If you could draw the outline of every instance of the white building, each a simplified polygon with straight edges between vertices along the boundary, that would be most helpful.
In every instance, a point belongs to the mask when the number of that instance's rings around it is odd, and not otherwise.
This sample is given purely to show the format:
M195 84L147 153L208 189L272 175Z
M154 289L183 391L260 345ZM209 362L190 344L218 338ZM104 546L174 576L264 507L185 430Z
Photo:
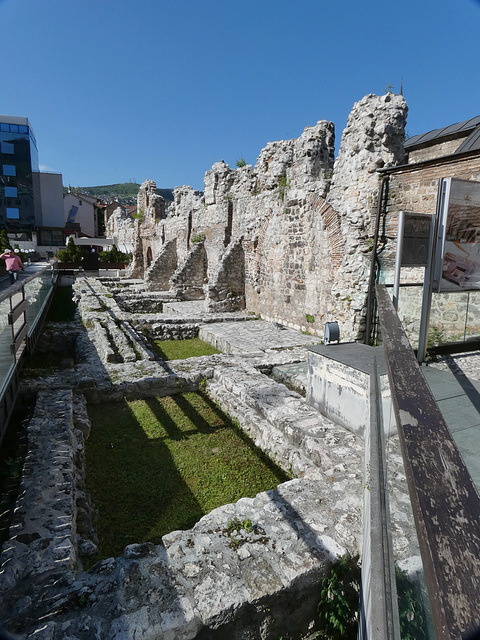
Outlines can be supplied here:
M64 216L65 226L69 223L75 223L80 224L82 234L92 237L95 237L98 233L96 222L95 212L97 200L95 197L70 192L65 194L63 200Z

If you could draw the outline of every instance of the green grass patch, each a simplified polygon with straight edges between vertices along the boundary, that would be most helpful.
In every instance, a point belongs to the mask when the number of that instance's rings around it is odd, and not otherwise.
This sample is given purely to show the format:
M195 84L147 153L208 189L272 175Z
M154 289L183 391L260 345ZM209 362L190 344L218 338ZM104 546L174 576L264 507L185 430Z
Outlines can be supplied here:
M46 319L47 322L60 322L60 323L73 321L76 309L76 305L72 298L72 286L56 286Z
M187 359L185 358L212 355L221 353L210 344L197 338L192 339L178 340L155 340L152 346L156 354L165 361L172 360Z
M291 478L253 445L251 440L202 392L119 403L107 403L88 407L92 428L86 449L87 467L87 486L99 516L97 525L102 557L120 555L127 544L149 541L159 544L163 535L174 530L191 528L201 517L217 507L273 488Z

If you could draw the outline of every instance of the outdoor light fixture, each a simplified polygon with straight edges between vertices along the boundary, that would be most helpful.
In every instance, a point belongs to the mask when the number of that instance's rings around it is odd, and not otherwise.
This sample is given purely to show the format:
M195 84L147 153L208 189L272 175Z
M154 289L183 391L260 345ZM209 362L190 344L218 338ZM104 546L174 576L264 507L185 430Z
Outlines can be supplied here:
M329 322L325 323L324 334L324 344L327 345L331 343L329 342L335 341L339 344L339 338L340 334L339 327L338 323L334 321L335 322Z

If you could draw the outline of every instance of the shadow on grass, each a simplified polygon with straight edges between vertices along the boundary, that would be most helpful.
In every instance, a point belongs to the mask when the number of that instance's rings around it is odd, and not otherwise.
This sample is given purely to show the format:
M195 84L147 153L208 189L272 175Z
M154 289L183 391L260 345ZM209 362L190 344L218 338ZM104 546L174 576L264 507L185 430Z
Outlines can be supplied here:
M118 406L104 405L93 412L92 430L87 449L87 485L99 515L97 526L102 556L120 555L126 545L137 542L149 541L160 545L162 536L172 530L189 528L205 514L180 474L165 441L168 436L153 438L148 437L126 400Z
M159 545L162 536L173 530L191 528L203 515L224 504L268 490L289 479L288 475L276 466L204 393L187 394L112 404L97 405L89 408L92 429L87 448L87 485L99 515L98 527L102 556L119 555L127 544L149 541Z

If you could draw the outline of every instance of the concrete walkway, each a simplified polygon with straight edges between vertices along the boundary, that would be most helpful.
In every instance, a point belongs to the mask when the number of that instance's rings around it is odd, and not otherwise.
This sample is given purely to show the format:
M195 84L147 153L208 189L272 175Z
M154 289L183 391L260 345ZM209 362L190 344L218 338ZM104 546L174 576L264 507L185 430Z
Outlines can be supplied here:
M422 371L463 458L471 476L480 492L480 351L475 351L445 356L437 362L422 366ZM307 361L290 364L282 365L273 368L272 374L274 378L290 387L303 392L306 386L308 371Z
M426 366L422 366L422 371L437 402L475 484L480 493L480 352L475 352L445 356L440 362Z

